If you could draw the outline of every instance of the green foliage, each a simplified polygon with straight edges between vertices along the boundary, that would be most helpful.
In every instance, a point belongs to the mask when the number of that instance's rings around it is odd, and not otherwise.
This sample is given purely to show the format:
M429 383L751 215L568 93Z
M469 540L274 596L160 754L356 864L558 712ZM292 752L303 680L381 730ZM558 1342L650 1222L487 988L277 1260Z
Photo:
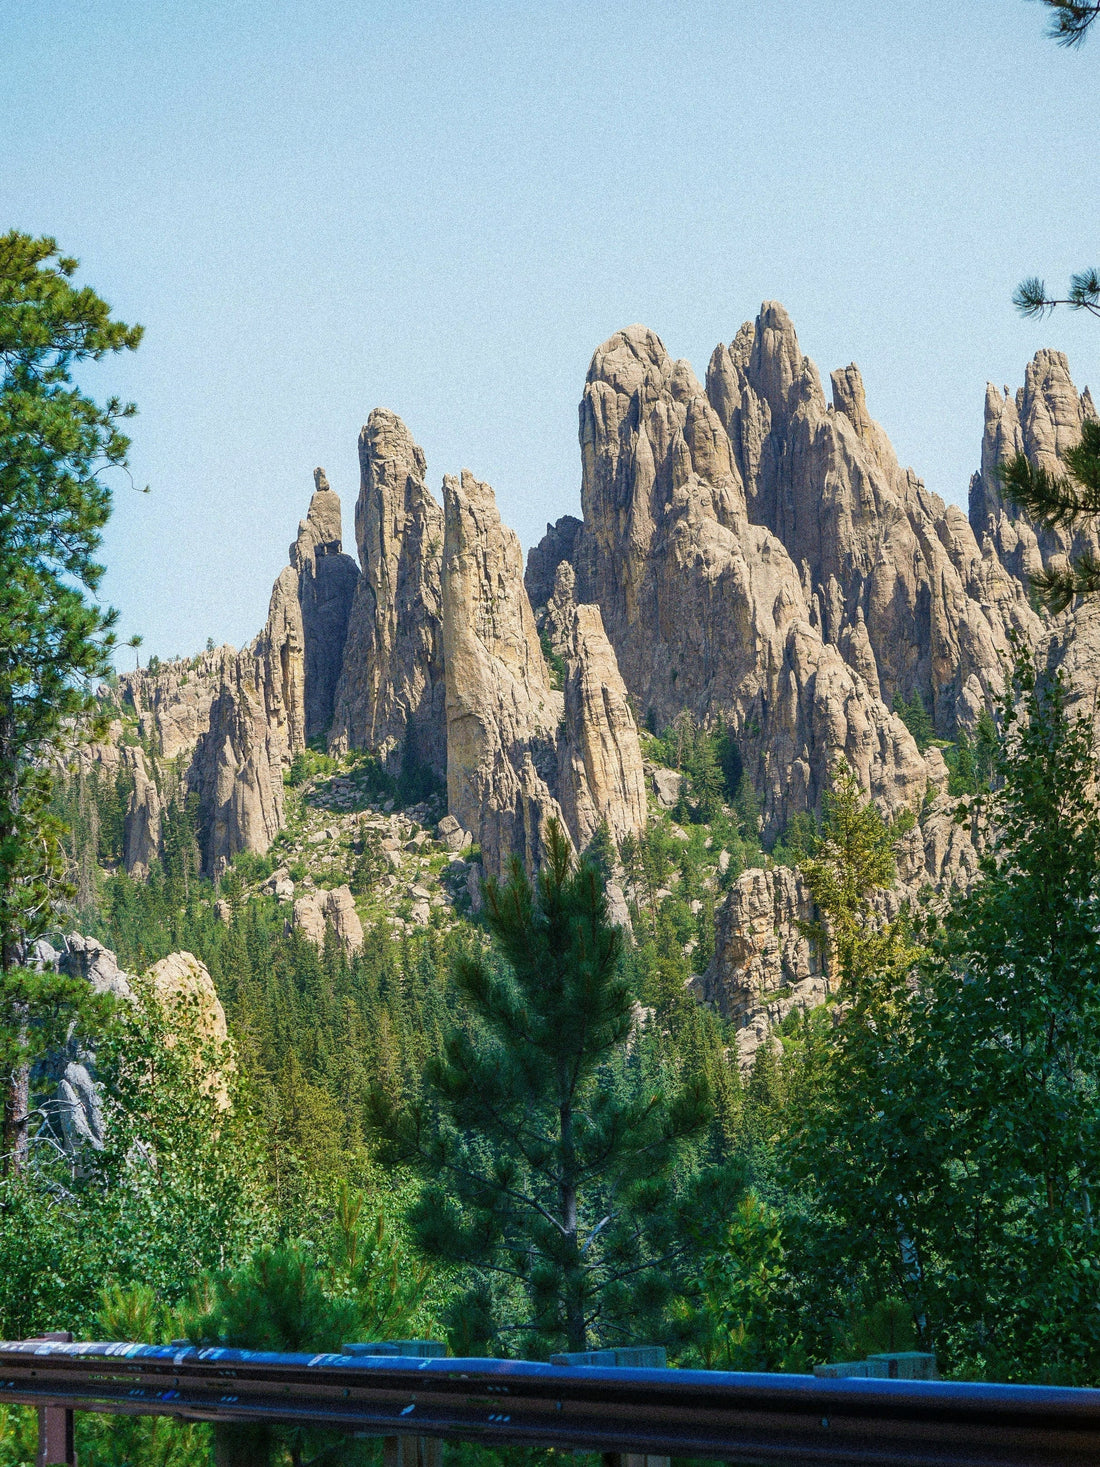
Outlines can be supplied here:
M618 861L618 853L612 836L606 821L601 821L584 852L584 859L596 869L604 882L609 880L613 869Z
M45 930L58 892L56 849L61 835L48 813L50 786L40 761L96 710L86 682L107 672L115 617L94 599L104 570L95 560L112 495L100 476L105 469L125 467L129 443L119 425L135 411L112 397L101 407L73 385L72 372L83 363L138 346L142 331L111 320L109 308L91 289L71 284L78 262L59 255L54 241L11 232L0 237L0 734L0 944L3 967L14 964L18 945Z
M684 1240L676 1237L671 1200L672 1174L688 1142L708 1121L703 1085L696 1079L667 1093L639 1071L640 1053L629 1050L635 1024L634 999L622 970L622 934L608 923L602 881L587 862L574 867L564 832L553 822L547 829L547 862L533 887L517 862L506 885L486 882L486 917L497 955L471 947L453 964L452 980L464 1004L460 1020L449 1027L443 1055L427 1065L425 1102L401 1107L377 1090L372 1097L372 1118L391 1155L412 1162L426 1179L424 1194L411 1219L427 1254L465 1269L467 1289L456 1318L466 1344L509 1338L536 1350L564 1343L582 1350L590 1339L630 1338L667 1299Z
M566 670L564 658L552 646L548 632L544 627L540 632L540 645L549 670L551 686L556 690L561 690L564 686Z
M733 731L723 725L713 730L700 727L690 712L684 710L662 737L650 737L645 740L645 750L649 757L681 772L686 777L677 818L711 821L718 815L723 805L737 796L742 782L742 765L740 751Z
M772 848L771 855L777 864L796 866L815 853L818 837L817 822L811 812L795 812Z
M332 774L337 766L337 761L325 753L317 751L312 748L307 748L296 753L293 758L289 769L284 777L284 782L290 787L295 788L312 779Z
M97 1035L97 1067L104 1098L107 1144L98 1152L89 1145L72 1161L47 1142L30 1146L32 1165L0 1182L0 1335L16 1339L43 1329L84 1329L93 1317L104 1280L128 1285L140 1279L169 1304L183 1297L195 1276L230 1263L247 1251L270 1224L257 1131L246 1094L228 1069L227 1056L177 1007L169 1019L151 996L139 990L135 1002L119 1008L109 1031ZM226 1110L220 1089L209 1080L223 1075L232 1104Z
M892 704L892 711L900 717L915 740L919 750L924 751L934 736L935 731L932 719L919 689L914 689L911 700L906 700L900 691L895 693Z
M360 896L365 895L374 889L380 880L392 869L381 843L382 837L378 831L365 831L359 842L354 866L349 885L353 894Z
M715 1370L764 1371L805 1368L799 1323L786 1306L792 1292L786 1253L778 1213L749 1190L718 1235L698 1238L698 1267L678 1299L674 1313L676 1326L688 1343L680 1364Z
M831 788L824 797L820 835L815 841L813 854L803 859L799 868L823 917L820 922L805 925L806 932L821 944L830 981L858 1000L883 979L890 978L912 961L913 951L908 943L905 915L887 924L879 922L869 900L874 893L892 887L896 873L894 848L901 829L887 824L872 803L865 801L856 779L845 765L835 771Z
M1089 727L1069 717L1058 677L1037 677L1028 657L1020 654L1003 705L992 792L983 797L994 839L979 884L953 900L917 966L901 947L864 976L842 1016L785 1053L788 1108L781 1145L792 1180L812 1193L825 1220L816 1266L860 1258L859 1306L869 1319L889 1301L904 1301L916 1337L935 1346L945 1366L965 1376L1087 1384L1100 1378L1100 1281L1095 1278L1092 1182L1100 1155L1096 1100L1100 1085L1100 959L1098 955L1100 828Z
M1022 452L998 466L997 471L1009 499L1045 529L1072 528L1093 521L1100 513L1100 423L1093 419L1084 420L1080 440L1061 454L1067 472L1063 474L1033 465ZM1032 586L1040 601L1055 613L1063 611L1077 595L1094 595L1100 588L1100 560L1087 550L1064 566L1045 569L1032 576ZM1100 277L1091 272L1094 291L1100 292Z

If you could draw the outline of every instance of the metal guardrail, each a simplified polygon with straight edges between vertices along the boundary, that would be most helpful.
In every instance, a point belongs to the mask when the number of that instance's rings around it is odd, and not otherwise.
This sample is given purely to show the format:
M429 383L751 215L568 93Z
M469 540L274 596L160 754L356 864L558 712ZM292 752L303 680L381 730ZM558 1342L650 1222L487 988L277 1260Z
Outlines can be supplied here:
M216 1422L258 1421L334 1428L363 1436L412 1436L610 1453L687 1456L777 1467L870 1467L1083 1467L1100 1463L1100 1390L696 1371L558 1366L506 1360L287 1355L209 1348L27 1341L0 1344L0 1401L36 1405L62 1438L57 1419L73 1410L164 1415Z

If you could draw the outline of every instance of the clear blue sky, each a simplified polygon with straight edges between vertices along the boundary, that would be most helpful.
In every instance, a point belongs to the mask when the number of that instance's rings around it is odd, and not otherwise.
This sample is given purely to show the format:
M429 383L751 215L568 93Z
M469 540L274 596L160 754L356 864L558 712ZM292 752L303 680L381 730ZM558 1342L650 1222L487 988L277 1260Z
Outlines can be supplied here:
M135 398L133 470L149 497L120 486L107 544L108 598L122 610L121 633L143 632L148 653L192 652L209 637L243 644L257 629L320 463L344 499L345 543L351 543L359 426L375 404L399 411L427 452L430 485L464 465L495 486L504 515L529 545L548 519L579 508L576 406L592 349L619 326L642 320L703 375L710 351L769 297L783 301L822 373L854 359L864 371L870 408L930 487L961 504L979 453L985 380L1016 385L1038 345L1066 349L1079 386L1100 381L1100 324L1062 314L1038 325L1021 321L1009 305L1014 284L1034 272L1061 288L1074 268L1100 263L1100 34L1070 54L1044 38L1045 11L1030 0L822 0L497 3L418 0L0 0L0 226L55 235L121 317L147 326L139 354L87 382Z

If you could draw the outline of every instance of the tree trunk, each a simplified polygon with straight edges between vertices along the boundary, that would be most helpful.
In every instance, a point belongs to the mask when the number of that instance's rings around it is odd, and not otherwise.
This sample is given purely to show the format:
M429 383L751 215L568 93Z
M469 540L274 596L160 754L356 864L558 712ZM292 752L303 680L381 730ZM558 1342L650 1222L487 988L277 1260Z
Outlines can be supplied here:
M11 1071L5 1088L3 1122L3 1170L5 1175L18 1175L26 1168L29 1147L28 1126L30 1065L23 1063Z
M564 1313L568 1348L570 1352L583 1352L587 1347L587 1339L582 1288L582 1268L578 1238L578 1203L576 1183L576 1163L571 1108L566 1104L560 1110L561 1144L561 1163L559 1201L562 1223L569 1246L571 1260L564 1270Z

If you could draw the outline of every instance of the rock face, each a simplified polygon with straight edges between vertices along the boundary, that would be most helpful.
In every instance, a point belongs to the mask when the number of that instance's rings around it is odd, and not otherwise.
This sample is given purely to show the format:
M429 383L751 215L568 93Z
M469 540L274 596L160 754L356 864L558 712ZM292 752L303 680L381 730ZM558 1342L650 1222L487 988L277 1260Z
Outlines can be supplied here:
M757 1050L775 1026L794 1009L808 1010L823 1002L829 989L817 945L807 937L805 926L818 920L818 912L799 872L779 866L745 871L732 885L718 913L714 955L705 973L692 981L695 992L737 1025L738 1057L743 1068L750 1069ZM978 874L978 855L972 830L954 821L954 801L938 795L924 810L920 820L897 846L897 883L893 890L879 894L875 905L883 920L894 918L903 903L914 903L925 886L942 893L952 888L968 889Z
M96 993L110 995L123 1004L132 1002L138 981L160 1008L167 1022L165 1041L173 1046L182 1038L195 1065L198 1085L222 1110L229 1105L229 1081L233 1065L224 1011L207 968L189 952L174 952L151 967L140 981L120 968L116 955L92 937L69 933L60 954L41 941L34 952L37 964L87 981ZM96 1077L94 1053L70 1040L62 1049L46 1056L36 1067L36 1080L56 1084L55 1093L45 1109L57 1141L71 1157L77 1158L84 1147L102 1151L106 1137L103 1101Z
M168 1042L174 1046L180 1037L186 1042L201 1092L213 1097L221 1110L229 1107L229 1082L232 1065L225 1014L209 971L192 953L181 951L170 954L152 966L144 976L151 994L168 1021Z
M256 648L267 665L267 681L275 688L285 713L287 746L292 753L304 748L309 738L327 734L333 718L336 687L342 667L349 617L359 575L354 559L342 553L341 506L322 469L315 470L315 488L305 520L300 522L296 540L290 547L290 564L282 571L273 588L267 623Z
M1026 369L1024 385L1013 395L1007 386L1001 393L992 383L987 384L981 466L970 484L969 515L974 534L985 539L1004 565L1023 586L1035 572L1063 561L1066 556L1100 552L1100 539L1095 526L1084 525L1070 529L1039 530L1003 499L996 473L997 464L1022 452L1033 465L1056 475L1064 473L1062 454L1079 440L1084 421L1097 415L1088 389L1079 395L1071 379L1067 359L1062 352L1040 349Z
M942 735L953 736L957 722L971 723L976 688L984 698L999 682L999 656L1006 651L1009 627L1034 632L1034 617L1019 590L993 558L984 557L963 513L927 491L911 470L902 470L884 431L868 414L862 377L854 364L831 373L832 403L827 405L815 365L802 355L790 318L779 304L766 302L755 322L744 324L730 345L716 348L707 373L707 394L730 437L752 520L768 526L782 541L801 574L812 621L827 643L838 647L871 691L889 703L898 692L908 699L920 692Z
M339 683L330 746L336 751L363 746L379 753L392 773L398 774L409 756L443 779L447 764L441 595L443 513L425 485L426 462L423 453L397 415L378 408L371 413L359 439L361 486L356 512L356 536L362 572L352 609L347 653Z
M363 928L355 908L354 898L347 885L332 890L311 892L295 900L293 906L293 926L318 947L323 947L327 930L331 928L333 934L349 957L362 948L364 940Z
M599 606L575 603L575 575L568 561L558 564L548 617L551 639L564 661L564 736L560 741L558 792L567 826L577 847L584 848L603 824L617 844L628 834L638 835L646 824L646 795L644 771L636 727L612 647L605 634Z
M282 826L284 815L283 770L290 757L288 709L283 697L284 686L273 667L262 642L222 664L220 689L211 706L209 726L196 746L189 774L190 787L199 794L200 840L205 870L216 874L242 849L264 853Z
M538 865L546 820L559 818L577 849L583 849L603 823L617 841L644 828L646 804L640 747L625 688L597 606L576 604L573 572L567 561L559 564L545 628L564 666L564 690L555 689L523 580L522 556L516 535L501 523L492 489L466 473L444 480L445 534L442 589L447 698L448 797L450 813L479 840L487 870L500 875L512 855L519 856L531 871Z
M817 626L798 571L780 538L750 518L742 476L728 432L687 363L672 361L658 337L641 326L612 336L594 355L581 408L583 528L574 552L580 596L598 603L627 688L659 726L667 726L683 707L703 721L726 718L739 736L746 769L762 795L766 833L777 833L793 813L816 805L834 759L845 757L863 784L886 808L918 807L926 786L926 769L907 730ZM784 359L769 367L783 381Z
M139 747L123 746L120 751L120 763L131 775L133 786L125 819L125 847L124 858L127 871L139 879L147 878L151 865L157 858L160 851L162 824L162 801L156 782L152 777L144 751Z
M446 669L448 811L479 838L486 867L498 874L515 853L532 869L538 864L546 819L564 816L552 790L558 771L558 729L564 718L564 697L552 687L529 600L524 589L522 556L517 536L501 523L492 489L467 471L444 479L445 528L442 575L444 656Z
M541 608L549 601L553 593L558 566L563 562L573 562L577 539L583 526L582 521L567 514L553 524L548 523L546 533L542 540L528 552L524 584L533 608Z

